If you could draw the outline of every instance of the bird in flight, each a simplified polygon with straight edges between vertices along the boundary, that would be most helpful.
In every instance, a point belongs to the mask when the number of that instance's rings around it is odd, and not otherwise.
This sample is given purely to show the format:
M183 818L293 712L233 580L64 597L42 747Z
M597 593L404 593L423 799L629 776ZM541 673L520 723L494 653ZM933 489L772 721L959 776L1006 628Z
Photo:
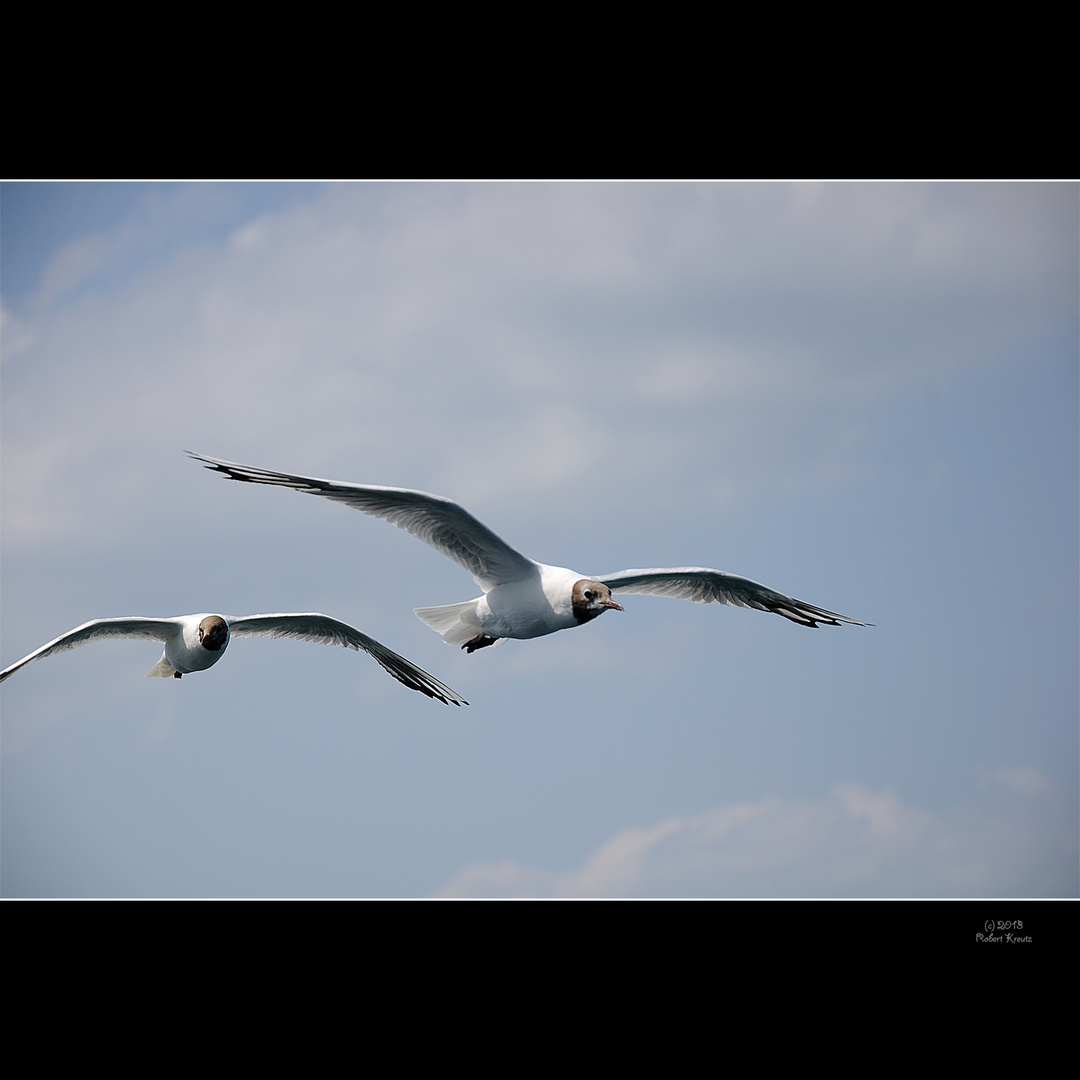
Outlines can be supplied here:
M352 626L319 613L261 614L239 617L202 613L172 618L127 617L92 620L73 629L36 650L0 672L0 683L31 661L104 638L138 638L163 642L165 647L160 661L146 673L146 677L173 678L210 668L220 660L233 636L254 636L285 637L366 651L392 676L407 687L448 704L469 704L455 692L413 663Z
M394 524L454 560L471 573L485 595L462 603L414 610L417 616L449 642L470 652L514 638L527 640L586 623L609 610L624 610L611 594L640 594L675 597L702 603L718 603L772 612L803 626L854 624L869 625L775 591L749 579L709 568L687 567L624 570L590 577L566 568L541 564L519 553L457 503L441 496L408 489L340 482L264 470L188 452L194 459L234 480L283 487L328 498Z

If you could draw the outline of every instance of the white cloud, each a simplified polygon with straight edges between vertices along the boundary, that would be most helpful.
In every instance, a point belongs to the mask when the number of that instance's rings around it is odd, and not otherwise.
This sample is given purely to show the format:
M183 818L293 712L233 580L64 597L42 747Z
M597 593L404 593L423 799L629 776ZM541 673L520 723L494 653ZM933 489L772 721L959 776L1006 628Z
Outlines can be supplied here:
M314 472L341 458L370 462L369 476L451 489L459 496L551 490L588 479L616 489L652 474L672 483L667 461L694 462L691 446L720 439L708 484L732 495L771 469L793 476L842 475L859 441L808 440L806 432L838 429L848 408L931 372L979 359L1057 303L1059 263L1073 241L1052 239L1065 211L1061 188L895 185L641 185L330 185L319 201L263 215L211 244L202 230L168 250L155 249L183 209L185 191L138 210L115 234L76 241L57 254L15 335L5 331L5 451L34 482L5 521L5 544L19 546L70 531L105 536L120 507L98 497L88 476L120 458L128 460L130 499L151 483L161 457L134 449L188 446ZM967 299L991 280L994 303L972 336ZM62 467L54 448L61 437L80 451ZM36 493L66 510L20 505ZM213 187L186 194L200 204L216 197ZM752 416L768 395L768 428Z
M651 827L623 830L587 859L580 870L560 875L509 862L469 865L435 895L446 897L644 897L673 896L756 897L1004 896L1076 895L1074 823L1064 801L1034 769L1016 769L1000 772L1011 796L942 815L904 804L895 793L876 791L857 783L837 784L823 799L799 801L768 798L752 803L717 806L697 816L667 819Z

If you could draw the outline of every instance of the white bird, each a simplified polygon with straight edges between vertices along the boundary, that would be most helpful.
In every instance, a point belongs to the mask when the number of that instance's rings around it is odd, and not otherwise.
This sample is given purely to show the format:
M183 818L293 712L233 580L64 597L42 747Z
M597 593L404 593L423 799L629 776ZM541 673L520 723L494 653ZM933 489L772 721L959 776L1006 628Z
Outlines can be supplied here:
M155 640L165 644L162 658L145 676L163 678L176 677L210 668L222 658L232 636L256 636L283 637L346 647L367 652L391 675L405 686L448 704L469 704L454 691L405 658L349 625L319 613L262 614L240 617L202 613L172 618L129 617L92 620L77 627L46 644L0 672L0 683L31 661L104 638L135 638Z
M611 596L612 592L676 597L702 603L720 603L772 612L804 626L852 624L870 625L784 595L748 579L709 568L694 567L634 569L588 577L567 568L544 565L522 555L456 503L440 496L415 490L338 482L268 471L187 452L195 459L235 480L286 487L328 498L388 521L419 538L466 568L485 594L471 601L438 607L413 609L419 618L451 644L458 644L469 652L513 638L528 639L586 623L609 609L624 610Z

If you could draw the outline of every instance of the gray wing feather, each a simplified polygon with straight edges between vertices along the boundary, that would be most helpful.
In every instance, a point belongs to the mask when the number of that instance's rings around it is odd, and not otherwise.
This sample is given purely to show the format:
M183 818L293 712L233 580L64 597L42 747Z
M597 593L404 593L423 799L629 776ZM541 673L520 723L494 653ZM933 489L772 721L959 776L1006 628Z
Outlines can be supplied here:
M41 647L14 664L0 672L0 683L30 661L43 658L54 653L71 649L104 638L129 638L148 639L164 642L177 630L176 620L138 617L124 617L119 618L95 620L82 624Z
M596 581L606 584L613 592L673 597L701 603L717 603L756 609L775 613L801 625L816 628L818 624L837 625L844 623L863 626L869 625L777 592L749 579L708 568L681 567L677 568L628 570L594 577Z
M397 654L376 640L349 625L320 613L266 614L243 617L226 617L232 636L266 636L274 638L290 638L323 644L338 645L358 651L363 650L373 657L386 671L405 686L448 704L460 705L469 703L450 688L407 659Z
M440 496L415 490L347 483L269 471L204 456L187 451L190 456L233 480L279 486L328 498L389 522L418 538L463 566L486 591L497 585L526 579L538 573L537 564L515 550L458 504Z

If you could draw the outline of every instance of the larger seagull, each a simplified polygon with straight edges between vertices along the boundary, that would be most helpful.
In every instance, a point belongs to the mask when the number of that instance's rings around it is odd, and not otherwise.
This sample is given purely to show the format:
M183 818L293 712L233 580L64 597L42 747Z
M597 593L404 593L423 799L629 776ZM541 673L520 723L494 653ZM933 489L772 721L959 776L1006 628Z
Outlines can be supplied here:
M471 601L438 607L413 609L418 617L450 643L470 652L511 639L530 639L589 622L608 610L624 610L611 594L629 593L675 597L702 603L720 603L772 612L803 626L867 624L787 596L751 580L709 568L694 567L634 569L588 577L570 569L542 564L520 554L458 504L444 497L416 490L341 482L269 471L187 452L194 458L234 480L284 487L328 498L389 522L419 538L466 568L485 594Z

